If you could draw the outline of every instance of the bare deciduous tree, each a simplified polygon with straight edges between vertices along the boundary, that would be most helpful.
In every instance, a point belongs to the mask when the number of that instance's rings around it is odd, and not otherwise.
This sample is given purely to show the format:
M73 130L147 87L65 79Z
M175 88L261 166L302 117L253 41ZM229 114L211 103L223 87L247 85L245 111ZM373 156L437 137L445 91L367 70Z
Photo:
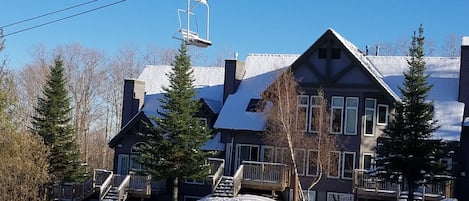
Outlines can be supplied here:
M336 151L338 147L335 135L330 135L329 124L330 119L327 110L327 103L322 90L318 90L318 93L313 100L317 106L309 113L305 110L298 110L299 99L298 95L302 94L299 85L290 69L285 70L278 78L266 91L263 95L263 100L273 104L272 105L267 115L268 122L264 137L266 143L278 147L288 147L290 160L296 176L298 169L294 149L313 149L318 151L317 158L313 158L310 165L318 167L318 173L314 181L307 188L312 189L321 179L324 174L328 171L327 166L331 151ZM317 132L309 133L303 129L299 129L298 125L308 122L307 114L314 114L309 116L312 128ZM299 188L302 189L299 180L298 182Z

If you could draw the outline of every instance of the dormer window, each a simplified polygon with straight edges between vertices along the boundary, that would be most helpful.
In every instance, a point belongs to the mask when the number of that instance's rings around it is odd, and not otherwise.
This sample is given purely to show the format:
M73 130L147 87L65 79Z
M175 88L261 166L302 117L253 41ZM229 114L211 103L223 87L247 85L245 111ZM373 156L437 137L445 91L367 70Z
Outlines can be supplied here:
M250 100L246 109L247 112L262 112L264 108L264 104L262 103L261 99L250 99Z

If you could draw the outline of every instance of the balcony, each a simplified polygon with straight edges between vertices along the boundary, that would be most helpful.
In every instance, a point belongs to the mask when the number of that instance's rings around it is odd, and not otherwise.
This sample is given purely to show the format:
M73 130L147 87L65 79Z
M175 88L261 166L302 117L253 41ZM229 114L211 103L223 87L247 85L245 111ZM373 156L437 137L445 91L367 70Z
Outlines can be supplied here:
M354 187L354 192L358 199L388 200L393 200L406 198L408 187L402 183L395 183L387 181L384 177L380 176L374 172L363 170L355 170L354 173L353 183ZM428 201L438 201L444 198L450 198L453 196L454 188L454 178L447 176L435 176L439 181L430 182L417 188L415 194L416 198Z

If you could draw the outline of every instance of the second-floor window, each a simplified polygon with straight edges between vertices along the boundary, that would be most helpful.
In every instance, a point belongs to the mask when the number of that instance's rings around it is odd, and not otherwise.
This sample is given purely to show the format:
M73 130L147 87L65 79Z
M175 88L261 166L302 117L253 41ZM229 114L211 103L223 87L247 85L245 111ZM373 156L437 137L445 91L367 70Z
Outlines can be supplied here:
M297 129L300 131L306 131L307 127L308 117L309 97L310 96L304 95L299 95L298 98L298 103L297 107L296 116Z
M345 129L344 133L348 135L356 135L357 133L358 113L358 109L359 101L358 97L347 97L346 100L345 119Z
M330 113L331 119L330 123L331 125L331 133L336 134L341 134L342 132L343 117L344 97L340 97L334 96L331 99L331 115Z
M332 151L329 153L328 170L328 177L331 178L339 178L340 176L340 167L341 153L338 151Z
M373 136L374 134L376 118L376 99L368 98L366 98L365 103L365 114L364 131L364 135L369 136Z

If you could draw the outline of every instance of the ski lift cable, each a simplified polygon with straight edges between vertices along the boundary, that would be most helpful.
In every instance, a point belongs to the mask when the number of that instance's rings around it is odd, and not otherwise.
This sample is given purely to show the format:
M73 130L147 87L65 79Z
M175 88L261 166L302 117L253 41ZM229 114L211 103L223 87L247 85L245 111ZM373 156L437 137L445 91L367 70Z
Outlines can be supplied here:
M16 34L26 31L30 30L47 25L61 21L71 18L88 13L98 10L115 5L123 2L127 0L121 0L119 1L118 1L101 6L91 9L78 13L61 18L43 23L38 25L33 26L23 29L5 34L2 36L5 37Z
M82 6L98 1L99 0L94 0L90 1L79 4L65 8L58 10L47 13L37 16L29 18L12 23L2 26L0 28L1 29L15 25L19 24L33 20L40 18L57 13L61 12L75 8Z

